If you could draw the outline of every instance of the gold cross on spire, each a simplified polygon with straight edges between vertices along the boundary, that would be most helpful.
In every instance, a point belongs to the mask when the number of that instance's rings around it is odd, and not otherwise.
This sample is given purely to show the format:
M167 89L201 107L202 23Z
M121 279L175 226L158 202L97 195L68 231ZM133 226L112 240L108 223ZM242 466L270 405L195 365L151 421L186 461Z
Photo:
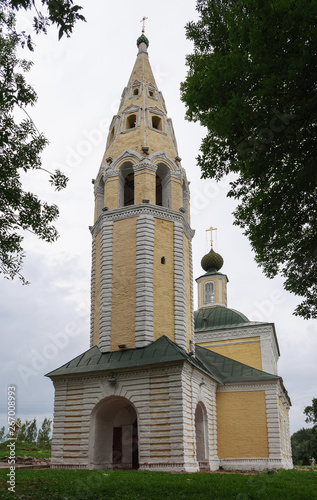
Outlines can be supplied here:
M207 231L205 232L210 231L210 235L211 249L213 249L213 246L212 233L213 230L217 230L217 228L210 227L210 228L206 230Z
M140 22L143 22L142 30L142 34L144 34L145 28L145 20L149 18L144 16L141 20Z

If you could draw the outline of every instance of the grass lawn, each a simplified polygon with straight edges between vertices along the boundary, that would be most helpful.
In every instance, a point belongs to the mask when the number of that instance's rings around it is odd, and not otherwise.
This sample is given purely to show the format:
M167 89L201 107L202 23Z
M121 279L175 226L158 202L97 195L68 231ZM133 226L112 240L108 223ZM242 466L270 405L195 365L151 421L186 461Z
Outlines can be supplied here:
M89 499L112 500L118 499L137 500L152 500L161 499L170 500L193 499L198 500L209 499L234 499L245 500L249 499L290 500L294 499L303 500L310 500L317 499L317 471L312 470L304 471L291 470L287 471L281 470L276 474L270 474L263 472L255 475L198 473L190 474L174 474L161 472L112 470L97 470L93 471L77 470L17 470L15 472L15 479L16 483L15 494L7 490L7 476L8 470L0 470L0 499L10 499L14 498L27 499L85 500Z
M51 456L51 450L43 450L39 448L34 444L20 441L16 441L15 456L31 456L37 458L46 458ZM8 440L0 444L0 458L8 455L10 450L6 445L13 442Z

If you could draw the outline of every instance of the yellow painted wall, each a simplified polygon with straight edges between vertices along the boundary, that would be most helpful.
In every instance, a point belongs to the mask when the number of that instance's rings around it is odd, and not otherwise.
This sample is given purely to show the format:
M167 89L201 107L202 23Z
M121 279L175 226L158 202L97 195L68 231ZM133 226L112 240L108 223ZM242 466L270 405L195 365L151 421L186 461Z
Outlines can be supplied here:
M220 392L216 394L217 409L218 449L218 455L220 459L229 458L251 458L255 457L262 458L269 456L267 426L265 391L248 391L244 392Z
M191 287L191 278L190 255L190 243L188 239L184 233L184 260L185 282L185 294L186 316L186 330L187 348L189 351L189 343L193 336L192 317L192 310Z
M156 177L155 172L147 170L143 170L135 173L134 177L135 187L135 204L142 203L142 199L149 199L150 203L155 204L156 188Z
M95 239L95 274L94 297L94 308L93 331L93 346L98 345L99 343L99 331L100 309L100 250L101 232L99 231Z
M126 344L128 348L135 348L135 319L136 297L136 218L129 218L123 220L115 221L113 227L113 257L112 280L111 328L111 350L118 350L118 344Z
M154 254L153 283L154 307L154 340L164 335L168 336L173 342L175 337L174 332L174 227L173 222L155 218ZM161 263L161 257L165 257L165 264Z
M201 346L227 357L248 365L252 367L257 369L262 370L261 349L260 341L260 337L256 337L252 338L243 338L231 340L223 341L217 341L205 343L197 343Z

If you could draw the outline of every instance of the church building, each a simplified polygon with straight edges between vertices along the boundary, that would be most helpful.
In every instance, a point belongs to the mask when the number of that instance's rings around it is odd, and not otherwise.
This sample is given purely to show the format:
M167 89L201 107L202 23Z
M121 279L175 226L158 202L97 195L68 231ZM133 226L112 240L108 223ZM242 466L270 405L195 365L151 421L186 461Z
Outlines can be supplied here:
M90 229L92 237L91 312L90 349L47 375L54 382L55 394L51 468L79 469L138 468L144 470L191 472L219 469L257 470L292 467L288 412L290 401L277 368L279 350L274 324L251 322L241 313L227 307L227 276L221 272L223 258L212 249L202 259L203 274L196 279L198 290L198 310L194 313L191 241L195 233L190 226L190 199L188 182L179 155L172 122L168 117L164 99L156 84L148 58L149 41L143 33L137 40L138 53L129 81L122 94L119 108L110 125L104 157L94 182L95 204L94 224Z

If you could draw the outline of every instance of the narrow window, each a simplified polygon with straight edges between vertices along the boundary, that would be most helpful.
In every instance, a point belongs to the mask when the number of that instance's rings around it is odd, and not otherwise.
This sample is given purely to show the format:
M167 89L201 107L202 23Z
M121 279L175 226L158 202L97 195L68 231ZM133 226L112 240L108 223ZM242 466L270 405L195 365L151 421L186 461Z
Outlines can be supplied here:
M125 178L124 189L124 206L134 205L134 174L133 172L128 174Z
M214 283L212 282L207 282L206 284L205 282L204 292L205 304L211 304L215 302L214 289Z
M162 121L160 117L158 116L153 116L152 119L152 126L154 129L162 131Z
M161 259L161 264L165 264L165 258L164 255Z
M149 95L150 97L154 97L154 91L153 90L149 90Z
M133 95L138 95L139 93L139 89L137 88L136 87L133 91Z
M134 114L127 116L127 127L125 128L129 129L137 127L136 126L136 115Z
M162 183L161 178L157 173L156 176L156 202L155 200L156 205L161 206L162 206Z

